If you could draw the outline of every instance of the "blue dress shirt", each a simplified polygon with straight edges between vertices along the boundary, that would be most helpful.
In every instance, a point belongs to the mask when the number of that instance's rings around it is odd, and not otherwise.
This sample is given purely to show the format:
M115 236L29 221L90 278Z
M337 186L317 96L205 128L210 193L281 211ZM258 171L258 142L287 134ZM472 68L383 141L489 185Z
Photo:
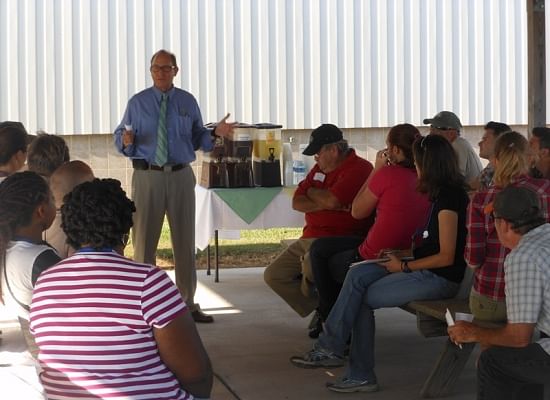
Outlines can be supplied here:
M211 131L203 126L202 118L197 101L191 94L178 88L173 87L167 92L168 98L166 121L168 140L168 164L192 163L196 158L195 151L201 149L208 152L213 149ZM133 159L143 159L150 163L154 163L157 141L157 132L162 91L153 86L138 93L129 100L123 119L114 132L116 148L123 154ZM125 125L131 125L135 135L133 144L123 148L122 141L122 135Z

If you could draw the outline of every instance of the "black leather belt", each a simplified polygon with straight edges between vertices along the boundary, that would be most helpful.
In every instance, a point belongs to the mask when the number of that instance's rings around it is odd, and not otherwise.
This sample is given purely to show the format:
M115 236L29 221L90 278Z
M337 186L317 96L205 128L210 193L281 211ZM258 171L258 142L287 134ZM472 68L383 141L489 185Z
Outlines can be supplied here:
M169 172L177 171L187 167L190 164L179 164L159 166L158 165L150 164L142 159L133 159L132 162L133 168L139 170L151 170Z

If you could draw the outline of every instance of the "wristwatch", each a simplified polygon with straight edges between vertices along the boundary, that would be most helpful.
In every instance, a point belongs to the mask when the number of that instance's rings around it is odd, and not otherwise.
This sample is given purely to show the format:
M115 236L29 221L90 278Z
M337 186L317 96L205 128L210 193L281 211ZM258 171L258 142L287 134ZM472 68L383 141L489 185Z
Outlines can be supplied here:
M402 272L407 273L411 273L412 271L408 265L408 261L402 261L401 264L401 268Z

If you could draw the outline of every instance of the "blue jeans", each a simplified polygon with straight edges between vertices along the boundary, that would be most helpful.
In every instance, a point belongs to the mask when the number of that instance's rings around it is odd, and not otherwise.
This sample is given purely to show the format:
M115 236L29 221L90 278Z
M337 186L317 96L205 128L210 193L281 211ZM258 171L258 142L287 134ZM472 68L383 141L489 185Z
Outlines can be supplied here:
M374 371L374 347L375 327L374 310L379 308L400 306L415 300L427 300L449 298L454 296L458 290L459 284L447 280L427 270L421 270L410 273L388 273L381 265L371 264L350 268L346 277L341 291L336 302L325 323L324 332L319 338L316 346L329 350L338 355L343 355L347 339L352 335L349 364L346 374L348 378L376 382L376 377Z

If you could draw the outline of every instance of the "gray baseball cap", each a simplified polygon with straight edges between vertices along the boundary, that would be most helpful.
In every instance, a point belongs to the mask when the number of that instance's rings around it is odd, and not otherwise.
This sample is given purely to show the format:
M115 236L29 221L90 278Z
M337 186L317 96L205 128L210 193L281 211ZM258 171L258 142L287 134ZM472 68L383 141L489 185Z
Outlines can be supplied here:
M453 112L447 111L442 111L438 113L432 118L427 118L423 120L423 124L430 125L435 128L444 129L454 129L458 130L462 129L462 125L459 118Z

